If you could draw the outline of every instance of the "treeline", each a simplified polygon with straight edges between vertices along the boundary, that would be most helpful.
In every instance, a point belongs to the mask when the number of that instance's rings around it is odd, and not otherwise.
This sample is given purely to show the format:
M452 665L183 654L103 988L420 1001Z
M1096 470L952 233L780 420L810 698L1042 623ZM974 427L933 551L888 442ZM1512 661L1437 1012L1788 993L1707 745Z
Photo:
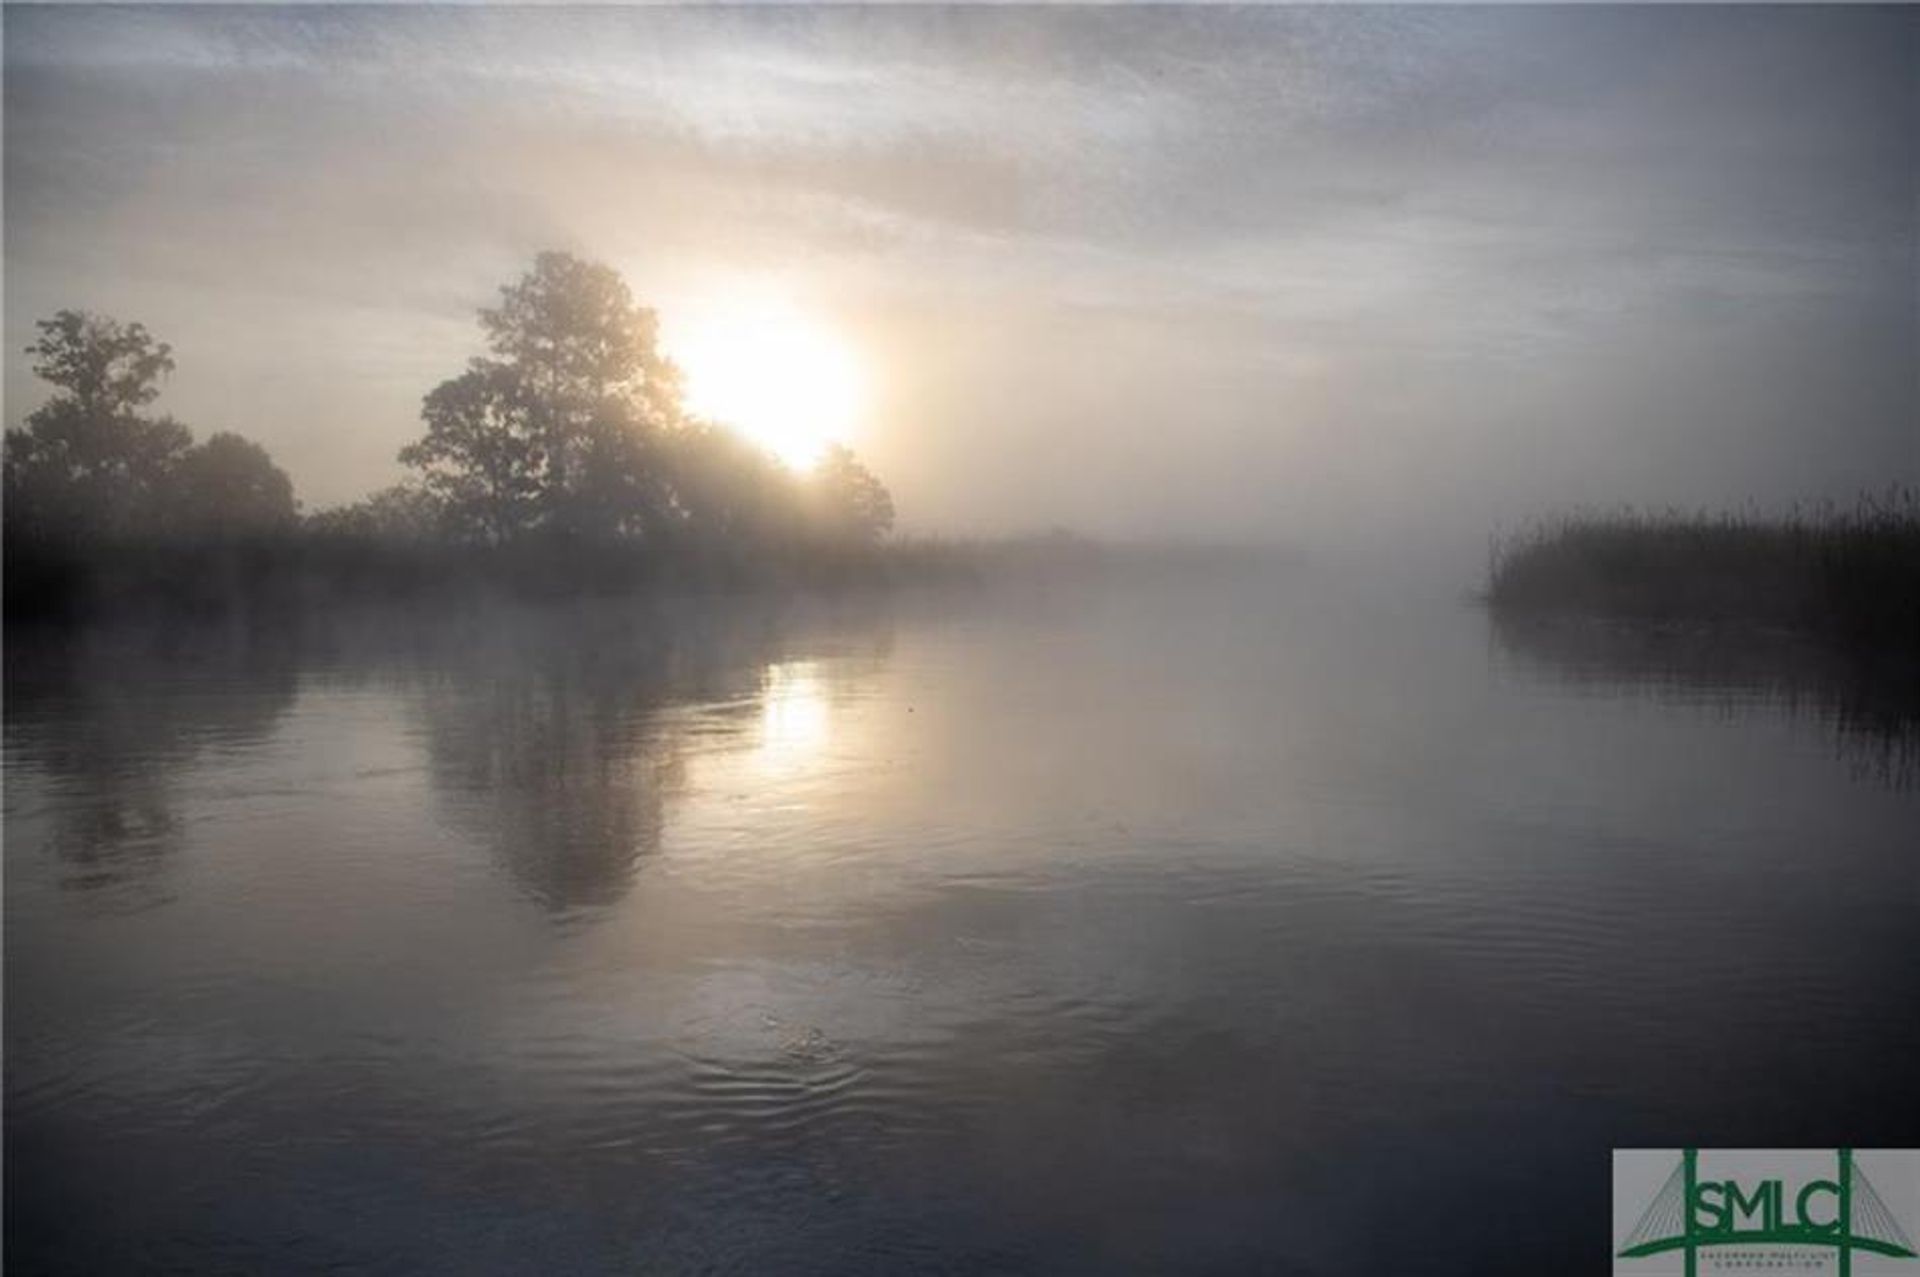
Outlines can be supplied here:
M610 591L647 585L844 580L872 572L895 513L886 487L843 447L800 475L724 426L687 412L677 371L657 348L657 320L610 267L546 252L480 316L485 351L424 397L422 435L399 452L410 479L351 505L301 514L290 479L257 443L223 432L197 443L185 425L147 410L174 364L170 348L141 325L70 310L38 323L33 368L56 392L5 437L5 564L7 616L66 616L145 605L208 610L413 594L482 584L536 592Z
M1486 595L1492 607L1506 614L1554 614L1693 624L1736 622L1788 630L1847 645L1920 653L1920 494L1898 487L1883 496L1862 498L1853 509L1822 508L1781 517L1628 512L1572 517L1533 528L1493 546Z

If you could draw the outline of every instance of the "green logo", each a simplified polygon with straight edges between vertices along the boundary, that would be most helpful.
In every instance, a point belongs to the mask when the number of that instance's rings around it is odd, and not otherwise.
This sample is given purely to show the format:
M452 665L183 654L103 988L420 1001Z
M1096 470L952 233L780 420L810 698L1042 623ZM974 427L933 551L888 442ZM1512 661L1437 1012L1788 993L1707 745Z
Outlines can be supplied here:
M1840 1277L1849 1277L1855 1252L1900 1259L1916 1258L1913 1244L1848 1149L1835 1149L1832 1178L1813 1178L1791 1185L1781 1176L1750 1173L1742 1176L1702 1177L1698 1149L1684 1149L1674 1168L1616 1254L1622 1259L1637 1259L1675 1251L1683 1252L1687 1277L1694 1277L1700 1250L1731 1246L1783 1246L1830 1249L1837 1254Z

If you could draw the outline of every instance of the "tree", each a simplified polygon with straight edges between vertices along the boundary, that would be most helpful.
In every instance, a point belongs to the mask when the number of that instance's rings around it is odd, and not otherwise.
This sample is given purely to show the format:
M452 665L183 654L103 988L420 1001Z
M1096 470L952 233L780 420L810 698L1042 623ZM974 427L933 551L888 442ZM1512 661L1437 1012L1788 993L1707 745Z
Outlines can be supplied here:
M36 322L41 336L26 351L37 358L32 370L58 388L56 394L27 417L23 428L8 430L5 439L5 490L8 522L16 532L76 535L121 534L149 525L161 516L171 472L191 443L191 432L168 417L146 418L135 411L157 397L159 379L174 368L169 346L155 340L143 325L65 309L50 319Z
M309 531L321 536L357 538L393 542L430 542L444 530L444 509L441 501L422 486L402 483L389 486L355 503L314 512L305 522Z
M891 529L894 521L894 508L890 494L880 480L845 447L837 444L828 448L809 479L812 508L822 532L835 539L872 543Z
M25 350L38 358L33 373L65 391L86 415L106 419L126 415L157 398L157 380L175 369L169 344L155 340L142 323L123 324L111 318L76 310L61 310L51 319L35 322L41 336Z
M502 289L501 305L479 312L489 354L471 361L467 371L431 392L423 408L427 434L401 452L401 461L422 471L426 487L446 503L451 518L470 535L498 543L538 530L600 539L645 536L664 527L670 515L670 493L660 455L662 433L680 418L679 374L657 349L657 321L653 311L636 305L617 271L564 253L546 252L522 279Z
M443 383L427 396L423 409L428 433L401 451L399 460L422 471L422 488L443 506L453 531L464 538L502 543L530 530L540 518L547 447L526 381L512 366L476 359L464 375Z
M802 478L718 423L692 420L684 411L679 371L659 352L655 312L636 304L623 280L608 266L549 251L521 279L501 289L501 303L479 313L487 351L425 397L425 434L399 453L458 535L497 545L539 535L582 541L674 540L706 545L766 545L793 539L868 543L891 529L894 506L883 484L844 448L832 449L813 475Z
M493 357L521 369L542 393L560 398L593 401L611 396L634 398L659 425L677 418L680 394L679 373L657 350L658 318L653 310L636 305L625 282L614 268L550 250L537 255L533 268L517 282L502 288L502 305L479 312Z
M149 417L138 411L158 397L158 380L175 367L170 350L142 325L68 309L36 324L40 336L26 351L36 357L33 371L56 386L56 393L4 437L7 533L29 543L52 541L73 544L132 537L251 533L290 525L296 508L291 482L259 445L234 434L217 434L196 448L190 430L167 416Z
M233 433L221 432L183 453L176 466L171 487L176 508L175 527L205 535L230 536L278 531L292 527L298 514L291 481L261 445Z
M764 542L793 532L801 522L800 491L795 475L767 452L723 425L697 420L687 423L670 436L674 501L683 527L695 540L712 543Z

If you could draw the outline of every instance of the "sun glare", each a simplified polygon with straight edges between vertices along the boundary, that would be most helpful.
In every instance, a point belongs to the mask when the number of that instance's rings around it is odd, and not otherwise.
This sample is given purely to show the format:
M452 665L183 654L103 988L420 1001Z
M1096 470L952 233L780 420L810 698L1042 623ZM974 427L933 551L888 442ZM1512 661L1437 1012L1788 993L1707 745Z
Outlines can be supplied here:
M730 426L795 469L808 469L832 443L845 442L863 405L864 387L860 368L851 350L836 334L788 304L762 301L717 307L704 315L697 311L664 334L664 346L685 374L686 403L692 413Z
M823 682L812 662L788 662L770 666L766 672L762 704L760 762L774 770L784 771L811 761L825 745L829 735L828 707Z

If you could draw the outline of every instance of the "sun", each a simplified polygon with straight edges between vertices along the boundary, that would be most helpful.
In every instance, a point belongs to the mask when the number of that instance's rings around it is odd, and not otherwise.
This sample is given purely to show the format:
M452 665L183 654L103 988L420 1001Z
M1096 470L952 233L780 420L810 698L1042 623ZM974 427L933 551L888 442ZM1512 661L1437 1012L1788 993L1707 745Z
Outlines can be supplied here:
M863 372L850 347L829 328L784 300L732 300L704 311L697 309L663 332L663 347L683 371L686 406L692 414L726 424L798 471L808 469L832 443L846 442L865 404Z

